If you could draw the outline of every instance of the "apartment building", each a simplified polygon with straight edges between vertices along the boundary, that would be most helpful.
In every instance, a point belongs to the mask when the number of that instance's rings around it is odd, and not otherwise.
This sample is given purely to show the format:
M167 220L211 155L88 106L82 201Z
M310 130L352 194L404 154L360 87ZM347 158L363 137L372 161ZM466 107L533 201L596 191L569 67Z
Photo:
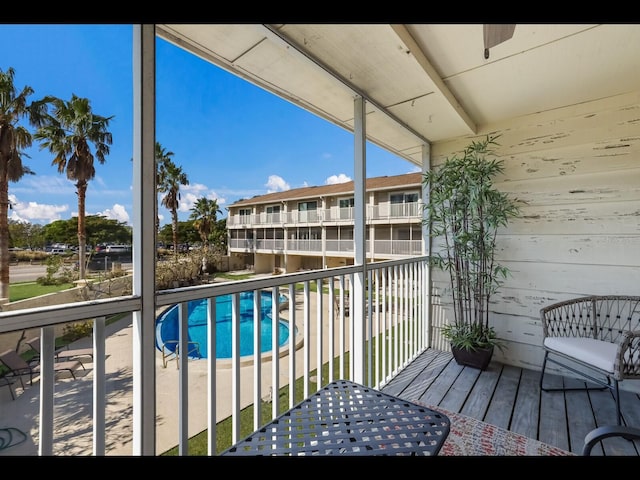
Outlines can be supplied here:
M354 264L354 181L345 183L301 188L257 196L235 202L229 206L227 219L229 254L236 263L244 264L258 273L281 272L291 273L295 271L335 267ZM366 180L366 252L368 261L379 261L421 255L423 251L422 217L423 213L422 190L422 174L418 172L401 175L370 178Z

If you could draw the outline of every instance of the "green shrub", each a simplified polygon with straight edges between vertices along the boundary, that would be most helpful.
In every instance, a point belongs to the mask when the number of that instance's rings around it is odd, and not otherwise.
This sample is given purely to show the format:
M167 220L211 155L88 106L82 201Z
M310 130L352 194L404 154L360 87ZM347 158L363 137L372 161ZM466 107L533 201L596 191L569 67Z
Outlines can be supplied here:
M88 321L78 322L65 326L63 330L63 334L62 338L65 343L70 343L74 341L87 336L91 336L93 332L93 320L86 320Z

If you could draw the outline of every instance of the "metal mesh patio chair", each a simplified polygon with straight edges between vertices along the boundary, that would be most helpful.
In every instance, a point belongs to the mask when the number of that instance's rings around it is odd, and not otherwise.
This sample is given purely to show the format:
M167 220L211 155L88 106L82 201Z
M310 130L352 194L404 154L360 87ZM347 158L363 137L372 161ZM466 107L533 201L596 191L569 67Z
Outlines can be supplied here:
M609 389L612 393L616 403L617 423L622 426L622 415L620 409L619 382L626 379L640 379L640 296L587 296L553 304L540 310L543 329L543 345L545 353L540 378L540 387L544 392L555 391ZM549 388L544 386L544 376L548 362L554 363L595 383L597 386Z
M91 357L93 360L93 348L63 348L55 351L55 356L57 361L68 360L79 360L84 369L84 365L79 357ZM25 341L36 353L38 359L40 355L40 337L35 337Z
M24 390L24 384L22 378L23 375L29 375L31 386L33 383L33 377L40 373L40 363L27 362L14 349L10 349L0 354L0 362L6 366L9 371L4 376L18 377ZM74 371L80 367L84 368L82 364L77 360L69 360L71 361L57 362L54 363L54 372L68 371L75 380L76 377Z

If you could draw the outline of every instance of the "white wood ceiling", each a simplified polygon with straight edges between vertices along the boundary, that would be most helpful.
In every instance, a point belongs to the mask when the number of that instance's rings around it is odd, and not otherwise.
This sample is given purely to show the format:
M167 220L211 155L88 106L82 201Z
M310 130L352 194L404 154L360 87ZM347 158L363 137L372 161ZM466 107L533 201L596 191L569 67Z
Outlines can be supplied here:
M353 127L353 99L360 94L367 100L366 132L369 140L417 165L421 165L421 144L474 134L483 126L530 114L640 90L640 24L517 24L512 38L492 48L489 59L484 59L483 24L294 24L274 25L252 24L161 24L156 26L158 36L312 112L351 131Z

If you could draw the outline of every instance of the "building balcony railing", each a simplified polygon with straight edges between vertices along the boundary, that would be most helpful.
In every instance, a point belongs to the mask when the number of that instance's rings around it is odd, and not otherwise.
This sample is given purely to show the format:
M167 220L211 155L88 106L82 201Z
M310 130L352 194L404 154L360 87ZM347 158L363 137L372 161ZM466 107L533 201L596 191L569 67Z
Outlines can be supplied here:
M230 239L228 245L231 252L256 253L286 253L295 254L304 253L318 255L323 255L322 240L312 239L290 239L286 240L278 239ZM373 244L375 250L371 251L371 242L367 240L366 245L367 254L370 258L380 256L417 256L422 255L422 240L375 240ZM325 242L325 253L333 255L348 254L354 254L354 241L332 239ZM286 243L286 251L284 247Z
M227 227L279 227L325 223L346 224L353 224L355 217L354 207L334 207L329 209L305 211L295 211L272 213L263 213L247 215L230 215L227 219ZM370 205L366 207L366 220L371 222L380 221L421 221L423 210L423 202L409 202L407 203Z
M233 345L230 359L177 357L172 375L159 374L174 364L162 356L162 338L151 339L137 334L150 315L137 295L18 310L0 313L0 334L28 330L35 331L41 338L40 376L32 388L38 388L39 415L33 415L31 433L37 439L38 455L63 455L69 452L80 455L137 454L116 449L116 445L133 445L131 439L141 435L155 435L158 455L177 445L180 455L188 455L188 438L205 430L209 431L208 454L216 455L216 423L231 416L233 426L233 443L239 440L241 410L253 404L255 422L260 421L260 399L270 398L276 413L282 400L293 406L297 379L304 379L304 394L309 395L335 379L335 370L343 378L359 379L374 388L383 386L428 347L427 257L415 257L367 264L365 279L362 266L351 266L180 288L156 292L153 319L159 309L174 305L180 306L179 351L190 351L188 302L203 299L206 305L207 352L216 352L217 336L226 334L222 328L216 328L216 298L229 294L233 306L230 322ZM72 380L56 380L54 369L55 328L68 322L92 321L93 362L91 374ZM237 306L242 292L269 292L273 302L270 313L273 333L267 341L278 350L278 356L263 352L241 357L239 347L241 338L246 338ZM109 351L106 346L110 336L109 318L124 314L132 317L132 330L126 353ZM207 382L207 398L197 410L190 401L190 382ZM140 375L156 374L155 389L136 392ZM107 358L131 356L131 364L111 371ZM278 326L282 321L292 333L285 344L280 343ZM163 398L172 390L178 405L165 410ZM260 352L263 339L256 328L252 340L256 352ZM209 373L195 377L188 373L201 362ZM272 393L289 386L290 395L287 401ZM73 397L91 388L93 402ZM261 314L260 302L254 302L253 315L257 320ZM56 382L73 382L73 388L59 389ZM155 367L142 360L156 357ZM113 414L114 402L124 410ZM329 364L326 371L317 367ZM175 383L165 384L170 376ZM287 302L280 300L283 293Z

